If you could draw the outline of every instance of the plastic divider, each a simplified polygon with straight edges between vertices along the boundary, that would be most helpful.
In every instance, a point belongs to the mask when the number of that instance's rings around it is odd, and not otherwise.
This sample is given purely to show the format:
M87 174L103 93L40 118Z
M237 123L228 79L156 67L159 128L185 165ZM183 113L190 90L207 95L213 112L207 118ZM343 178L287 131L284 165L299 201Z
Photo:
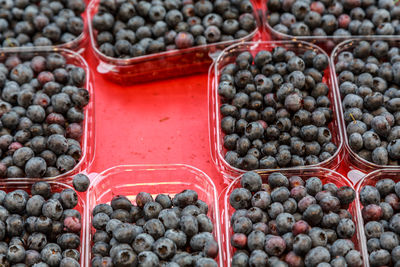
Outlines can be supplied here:
M235 40L190 47L191 48L173 50L126 59L113 58L105 55L98 49L96 37L96 32L93 28L92 21L93 17L97 12L101 0L92 0L87 10L88 25L91 47L97 62L97 71L112 81L121 84L131 84L151 81L181 76L198 73L207 72L208 67L212 62L211 55L219 51L232 44L252 40L253 38L260 39L262 34L262 26L261 19L256 9L259 5L260 0L250 0L253 5L254 10L253 14L256 20L256 29L247 36Z
M214 224L213 234L219 246L219 256L215 259L219 266L224 266L222 257L223 249L221 241L221 231L219 207L217 191L212 179L199 169L188 165L180 164L168 164L166 165L126 165L116 166L106 170L99 174L93 179L87 192L86 227L86 244L85 266L90 266L92 238L95 229L91 225L91 212L96 205L102 203L109 203L114 196L119 195L124 195L134 203L136 196L139 192L145 192L150 193L153 197L163 193L172 196L186 189L194 190L198 193L199 199L207 203L209 207L209 211L208 215Z
M84 58L76 52L62 48L40 47L34 47L27 49L18 48L4 49L0 49L0 62L2 62L11 55L25 56L30 57L37 55L45 56L51 53L58 53L62 55L66 58L67 64L72 64L85 70L86 74L86 79L84 87L89 91L90 99L88 104L84 109L85 120L82 122L83 134L80 143L81 143L82 155L79 161L73 169L67 172L61 174L55 177L41 178L43 181L70 179L70 176L83 171L87 171L94 159L95 141L94 125L95 121L94 116L94 94L92 80L92 75L88 65ZM3 180L29 180L33 178L5 178Z
M299 41L269 41L265 42L261 41L259 42L247 42L233 45L225 49L214 62L209 69L208 86L209 120L209 128L211 148L211 155L214 162L219 170L231 179L244 173L246 171L234 167L228 164L224 157L226 151L223 145L223 135L220 125L222 117L220 113L220 98L218 94L218 85L220 73L224 66L235 61L236 56L245 51L250 51L253 55L262 50L266 50L270 51L275 47L280 46L296 53L303 53L308 50L313 50L319 53L325 54L329 59L329 56L320 48L310 43ZM313 167L323 167L335 170L337 169L344 156L343 145L342 126L340 123L339 103L337 103L337 92L334 87L331 71L333 67L330 62L328 67L324 72L323 82L327 84L330 89L328 96L331 102L331 106L333 113L333 120L329 123L328 127L331 131L332 135L332 141L337 147L336 153L330 158L316 165L286 168L281 168L280 170L300 169L305 169Z

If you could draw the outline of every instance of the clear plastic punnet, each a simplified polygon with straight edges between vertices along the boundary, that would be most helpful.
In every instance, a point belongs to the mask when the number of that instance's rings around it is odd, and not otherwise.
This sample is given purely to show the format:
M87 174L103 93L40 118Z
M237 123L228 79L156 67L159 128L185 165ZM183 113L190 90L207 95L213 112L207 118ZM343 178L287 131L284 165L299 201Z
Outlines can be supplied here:
M87 17L86 11L84 11L81 15L82 21L83 19L84 27L82 33L74 39L66 43L61 43L56 45L48 46L39 46L36 48L48 48L67 49L72 50L78 52L76 53L80 53L84 51L86 47L85 43L86 44L89 38L88 32L88 28ZM33 47L28 47L20 46L22 47L4 48L0 48L1 49L7 50L20 49L24 51L31 50L32 48ZM86 6L86 10L87 10L88 6L91 1L92 0L84 0Z
M368 260L369 256L367 248L367 240L365 236L364 222L361 211L363 207L360 201L359 194L364 186L370 185L375 186L378 181L382 179L391 179L396 183L400 181L399 171L395 169L387 169L383 170L377 170L369 173L361 180L355 185L357 194L357 199L356 199L358 207L357 207L359 214L359 218L357 228L363 235L360 239L362 241L361 245L362 249L363 257L365 259L364 264L365 267L369 267L370 265Z
M334 66L331 71L332 71L331 75L333 78L333 82L336 93L337 98L336 102L338 106L339 119L339 123L341 126L343 138L344 148L346 152L346 156L349 160L348 164L350 164L355 168L360 171L366 174L374 170L379 169L392 169L397 167L389 165L378 165L374 163L368 161L362 158L350 148L348 140L348 136L346 130L346 125L344 120L342 100L341 95L339 89L339 84L336 73ZM396 47L400 46L400 41L389 38L368 38L363 40L353 39L345 41L336 46L331 55L331 61L333 65L335 65L338 57L341 52L348 51L352 51L357 45L361 41L366 41L384 40L388 42ZM400 170L400 166L398 169Z
M218 91L219 78L224 67L230 63L234 63L237 56L244 51L250 51L254 55L263 50L271 51L274 48L280 46L296 53L296 54L303 53L308 50L313 50L318 53L322 53L329 57L322 49L310 43L299 41L267 41L265 42L247 42L233 45L225 49L214 62L209 69L208 89L209 113L209 126L211 150L211 155L214 162L221 171L231 178L236 177L246 171L232 166L225 160L225 156L226 150L223 145L224 134L221 129L220 125L222 117L220 112L221 100ZM332 66L330 63L328 67L324 72L323 82L327 84L330 90L328 96L331 102L331 108L333 112L333 119L328 126L332 134L332 141L337 147L336 153L330 158L316 165L312 165L299 167L283 168L279 170L298 169L306 169L312 167L323 167L336 170L343 158L343 140L339 115L340 110L337 101L337 92L334 88L333 80L331 72Z
M80 238L81 244L78 250L81 254L80 263L81 266L86 266L84 265L85 259L85 247L86 239L85 241L86 235L86 212L85 214L86 207L86 203L84 197L84 193L77 192L78 198L78 204L74 209L80 213L81 217L81 225L82 225L80 233ZM7 181L3 179L0 182L0 189L8 193L17 190L22 190L26 191L31 196L31 188L34 182L42 181L42 179L33 179L22 181ZM60 192L65 189L72 189L74 188L66 184L53 181L50 181L49 184L51 186L52 192Z
M88 65L81 55L73 51L61 48L41 47L33 47L35 48L23 49L18 48L6 49L0 49L0 63L4 62L9 56L16 55L24 59L28 59L38 55L45 56L52 53L58 53L64 56L68 64L71 64L84 69L86 73L86 79L84 88L89 91L90 99L88 104L84 109L84 113L85 117L82 126L83 133L80 141L82 153L80 160L72 170L61 174L55 177L41 178L42 180L67 179L72 179L71 176L77 173L86 171L93 161L95 141L94 134L94 100L93 87L91 75L91 72ZM33 178L6 178L8 180L31 179Z
M90 266L91 256L92 237L95 231L91 224L93 208L98 204L105 203L110 203L113 197L119 195L124 195L135 204L136 195L140 192L146 192L155 197L159 194L167 194L172 197L176 194L188 189L195 190L198 194L198 199L202 200L208 204L209 210L208 215L212 221L214 226L213 234L217 243L219 244L219 256L215 259L219 266L223 266L222 255L223 248L221 244L221 232L217 193L216 188L210 177L200 170L188 165L178 164L170 165L124 165L112 167L97 175L92 181L89 189L87 193L87 205L86 216L87 216L86 257L85 266Z
M276 30L268 23L269 13L266 4L268 0L266 0L264 4L263 11L263 24L265 28L267 34L271 40L284 40L301 41L305 41L313 43L323 48L325 51L330 52L334 49L336 45L350 38L353 39L361 39L359 40L370 38L378 38L376 39L385 38L396 38L396 35L368 35L370 36L362 35L353 35L345 37L343 36L335 36L331 35L325 36L296 36L288 34L283 33Z
M147 82L198 73L206 73L210 64L212 63L212 58L215 58L222 49L232 44L252 40L254 37L262 35L259 31L261 24L261 19L258 12L255 11L258 4L258 0L251 0L254 10L253 14L256 19L257 26L255 30L243 38L230 41L221 42L198 46L194 46L189 48L169 51L147 55L125 59L115 58L107 56L99 50L96 39L97 33L92 24L92 19L97 12L100 0L92 0L87 11L87 15L90 39L92 50L97 62L97 71L113 82L121 84L129 84Z
M279 172L288 177L295 176L301 177L304 181L312 177L317 177L321 180L323 184L332 183L338 187L347 186L353 188L351 181L340 174L332 170L323 168L304 168L304 169L267 171L257 171L261 176L264 184L268 182L268 175L274 172ZM235 251L235 248L231 246L230 242L233 232L231 222L231 218L235 210L230 204L229 197L233 190L241 187L240 180L242 176L238 176L227 188L224 197L224 209L222 213L223 220L222 224L225 228L226 264L227 267L231 267L231 261ZM356 228L356 232L352 239L356 249L361 251L361 245L364 239L364 232L357 227ZM351 213L354 222L356 226L359 225L360 217L360 213L357 208L356 199L349 207L348 211Z

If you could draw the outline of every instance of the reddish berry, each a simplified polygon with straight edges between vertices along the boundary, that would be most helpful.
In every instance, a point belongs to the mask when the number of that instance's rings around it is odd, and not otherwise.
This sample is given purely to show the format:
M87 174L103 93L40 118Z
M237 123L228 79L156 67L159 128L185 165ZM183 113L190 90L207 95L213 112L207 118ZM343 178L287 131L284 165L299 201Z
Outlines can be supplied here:
M315 197L317 201L321 201L324 198L328 196L332 196L332 193L326 190L325 190L318 192L315 196Z
M372 221L379 221L382 215L382 210L380 206L374 204L370 204L368 205L362 209L362 216L365 222Z
M75 232L79 232L81 229L81 224L78 218L71 216L64 218L64 225L67 231Z
M385 202L386 202L391 205L391 206L395 211L399 210L400 206L400 200L398 196L394 193L390 193L392 194L388 194L385 198Z
M302 220L298 220L292 227L292 231L293 235L303 234L307 234L310 229L310 228L309 224L306 221Z
M241 233L235 233L231 238L231 243L233 247L238 248L245 248L247 244L247 236L245 234Z
M304 181L300 178L302 177L297 176L293 176L289 178L289 183L291 188L294 188L299 186L303 186L304 185Z
M42 71L44 72L39 73L37 77L37 81L38 80L41 85L42 83L42 85L47 83L48 82L54 81L54 77L53 73L46 71Z
M70 138L77 140L79 140L81 137L83 133L83 131L81 125L77 123L72 123L70 124L69 124L66 130L67 134L67 137Z
M260 121L256 121L264 128L264 131L268 126L266 122L262 120L258 120Z
M24 147L23 146L21 143L17 142L14 142L10 144L8 148L9 151L8 152L12 154L13 153L20 148Z
M338 20L338 24L340 28L342 28L347 29L349 24L351 21L351 20L350 16L346 14L343 14L339 16Z
M39 73L45 70L46 68L46 59L44 57L40 56L37 56L33 58L30 64L31 67L34 72Z
M203 253L208 257L213 258L217 257L219 249L218 244L218 243L213 240L212 241L208 241L205 246L203 250Z
M268 222L268 227L270 231L270 234L275 235L279 235L277 228L277 225L275 220L272 220Z
M175 40L175 44L178 49L187 48L193 46L194 42L194 38L192 34L184 32L180 32L176 37Z
M285 257L285 262L291 267L300 267L304 266L304 263L301 256L296 255L293 251L290 251Z
M17 56L10 56L6 59L5 64L8 69L12 69L16 67L17 65L21 64L21 61L19 57Z
M65 119L63 115L58 113L52 113L47 116L46 121L49 124L58 124L62 126L66 125L65 124Z
M324 13L325 7L323 3L318 1L314 2L312 2L310 6L311 11L317 12L318 13L322 15Z
M7 166L5 164L1 163L0 164L0 177L4 178L5 176L6 178L7 170Z

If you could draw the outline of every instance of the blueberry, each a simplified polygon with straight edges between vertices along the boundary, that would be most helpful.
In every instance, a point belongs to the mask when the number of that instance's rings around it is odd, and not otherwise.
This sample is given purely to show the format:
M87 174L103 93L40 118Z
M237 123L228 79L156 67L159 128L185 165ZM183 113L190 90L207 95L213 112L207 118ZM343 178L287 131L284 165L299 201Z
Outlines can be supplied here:
M115 256L112 259L114 265L127 266L135 266L137 263L137 257L136 253L130 250L125 249L117 252Z
M339 238L350 238L354 235L355 231L355 226L352 220L348 219L341 219L339 223L336 230Z
M241 186L247 189L251 192L256 192L260 190L262 185L262 183L261 176L255 172L247 172L242 176L241 181Z
M110 219L110 217L105 213L100 212L95 215L94 214L93 220L92 222L94 227L99 230L104 230L107 224Z
M303 234L300 234L296 236L293 243L293 252L294 252L298 255L304 255L310 250L312 246L312 242L311 238L307 235Z
M138 254L138 264L142 266L159 266L159 260L158 256L154 253L150 251L144 251Z
M355 198L355 190L348 186L342 186L344 187L340 187L337 191L337 197L340 201L341 204L346 205L352 203Z
M286 248L286 244L284 240L281 237L277 236L271 236L267 238L266 238L264 250L270 255L275 256L279 256L284 252Z
M362 188L360 192L360 200L362 204L363 205L365 206L369 204L379 204L380 200L380 196L379 192L375 187L366 185Z
M251 195L250 191L247 190L243 188L238 188L233 191L229 198L230 202L231 205L236 209L246 208L250 205Z
M393 159L399 159L400 157L400 148L398 139L394 139L396 140L391 141L388 146L387 148L389 156Z
M305 186L307 190L307 194L308 193L311 195L315 195L322 190L322 183L320 179L316 177L310 177L306 182Z
M372 267L373 266L378 266L382 264L387 264L389 263L391 259L390 254L388 251L381 249L371 253L369 256L369 261Z
M52 243L49 243L42 249L41 254L42 260L50 266L57 265L61 262L62 258L61 252L61 248L56 244Z
M173 241L176 244L177 248L182 248L186 245L187 239L187 237L185 233L179 230L171 229L170 229L166 231L164 236L169 239Z
M238 267L241 266L247 266L249 260L249 256L246 253L242 252L235 252L235 253L232 258L232 266Z
M25 250L23 246L17 245L13 245L9 247L7 253L7 259L12 263L17 263L23 261L25 256Z
M367 221L375 220L379 220L382 215L382 210L380 206L373 204L369 204L362 209L362 215L364 220Z
M166 209L159 212L158 218L163 224L166 229L176 229L179 223L179 218L177 214L171 209ZM149 203L151 203L150 201Z
M157 219L152 219L148 221L147 221L143 227L144 232L152 236L157 239L158 238L164 235L165 231L165 229L162 223ZM187 223L189 224L184 226L188 228L188 229L192 230L190 223ZM197 221L195 221L195 225L197 226ZM188 217L190 216L186 216L184 217Z
M381 234L380 238L380 242L381 248L391 251L396 247L399 245L399 240L396 234L392 232L385 232Z
M73 181L73 185L75 189L76 190L80 192L84 192L88 189L90 182L89 178L84 174L77 174L76 176L75 174Z
M173 202L174 206L183 207L187 206L188 205L194 205L196 204L198 199L198 193L192 190L185 190L173 197Z
M60 266L65 267L69 266L67 267L73 266L75 267L80 266L79 262L76 260L72 258L63 258L60 263Z
M213 225L211 219L204 214L201 214L197 216L197 219L199 227L199 231L204 232L212 232L213 230Z
M319 246L310 250L305 257L305 259L304 261L307 266L316 266L320 263L325 262L329 262L331 258L331 257L328 250L326 248Z
M60 201L64 208L69 209L74 208L78 203L78 197L75 191L71 189L65 189L61 192L60 197Z
M233 223L233 231L236 233L242 233L247 234L251 232L252 228L252 223L250 219L246 217L239 217L241 218L237 218Z
M42 207L45 201L43 197L39 195L34 195L36 196L33 196L27 201L26 206L26 212L30 215L36 216L40 216L42 211Z
M290 194L289 190L285 187L276 187L271 193L271 197L274 202L279 202L283 203L284 202L289 198Z
M276 218L277 228L279 233L283 234L288 232L291 231L292 228L295 222L295 220L293 216L291 214L287 213L280 213Z

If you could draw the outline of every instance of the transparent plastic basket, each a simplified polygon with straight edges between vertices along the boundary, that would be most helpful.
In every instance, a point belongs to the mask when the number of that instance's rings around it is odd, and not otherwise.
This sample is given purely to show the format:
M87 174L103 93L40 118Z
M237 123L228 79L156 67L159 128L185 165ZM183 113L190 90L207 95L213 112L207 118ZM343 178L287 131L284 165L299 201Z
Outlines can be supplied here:
M344 145L349 164L354 168L366 174L374 170L379 169L395 169L397 168L400 172L400 166L398 167L393 166L389 165L378 165L368 161L362 158L350 148L348 141L348 136L346 130L346 124L344 120L342 100L339 88L339 84L336 72L334 68L331 69L332 72L331 75L333 79L334 88L336 92L339 117L339 123L343 132ZM338 55L342 52L346 51L350 51L355 48L358 43L364 40L352 39L343 42L336 46L331 55L331 61L334 67L335 63L336 65ZM400 40L395 40L392 38L375 38L371 37L364 39L368 41L383 40L387 41L391 45L396 47L400 47Z
M329 169L321 168L306 168L302 169L297 169L293 170L257 171L262 177L263 183L267 183L269 174L276 172L280 172L289 178L292 176L300 176L304 181L312 177L318 177L324 184L329 183L333 183L339 187L346 186L353 187L351 183L347 178L336 172ZM232 228L230 220L235 210L230 204L229 197L233 190L241 187L240 182L241 176L239 176L227 187L224 197L224 209L222 212L223 221L222 223L225 228L225 244L226 256L225 258L227 267L231 267L231 260L234 254L235 250L230 243L231 238L233 234ZM364 239L363 231L356 227L356 232L352 239L356 249L360 251L361 247L360 246ZM352 214L355 225L359 225L360 215L357 209L356 200L350 206L348 210Z
M264 5L263 20L263 24L265 28L267 35L273 40L281 40L304 41L313 43L319 46L329 53L334 49L336 45L350 38L352 39L381 38L396 38L396 35L372 35L368 36L362 35L353 35L349 37L335 36L331 35L325 36L295 36L288 34L282 33L276 30L268 23L268 19L269 15L267 6L266 4L268 0L266 0Z
M222 259L222 253L223 249L221 242L220 224L218 202L216 188L211 179L203 172L191 166L180 164L175 164L171 165L128 165L112 167L97 175L92 182L87 193L87 227L86 248L87 252L85 266L90 266L91 256L92 237L95 231L91 224L91 214L94 207L98 204L110 202L115 195L126 195L134 204L136 195L140 192L145 192L149 193L154 197L159 194L167 194L172 197L186 189L195 190L198 194L199 199L207 203L209 207L208 215L211 219L214 225L214 229L213 234L219 245L219 255L215 260L218 262L219 266L223 266Z
M78 211L81 215L81 226L82 226L80 234L80 238L81 244L78 250L81 254L80 263L81 266L86 266L84 265L85 259L85 248L84 244L86 244L86 214L85 212L86 208L86 204L84 194L78 192L78 204L74 209ZM43 181L40 179L30 179L32 180L18 181L10 181L0 180L0 189L7 193L16 190L20 189L25 191L31 194L31 188L33 183L39 181ZM52 189L52 192L60 192L65 189L74 189L70 186L59 182L50 181L49 183Z
M81 17L83 21L84 25L84 27L82 33L74 39L66 43L61 43L56 45L48 46L38 46L35 48L41 48L48 49L52 48L63 49L67 49L72 50L78 53L82 53L86 48L86 44L89 38L88 32L87 17L86 11L91 0L84 0L86 7L85 11L81 14ZM20 46L22 47L4 48L0 47L0 49L7 50L19 49L22 51L28 51L32 49L32 47L26 47Z
M212 62L212 57L215 57L219 51L232 44L245 41L248 41L261 34L258 32L261 24L261 19L256 11L257 1L251 0L254 8L253 14L256 19L257 26L255 30L248 35L240 39L229 41L210 44L183 49L178 50L174 50L137 57L126 59L113 58L105 55L98 49L96 37L96 31L92 25L92 19L97 12L100 0L92 0L87 11L88 23L90 39L92 50L97 62L97 71L112 81L121 84L129 84L138 83L170 78L198 73L207 72L209 66Z
M299 41L294 42L288 41L269 41L265 42L249 42L233 45L225 49L214 62L209 71L208 87L209 115L209 124L211 151L211 155L214 162L221 171L229 177L234 178L246 171L234 167L227 163L224 157L226 150L223 145L223 140L224 134L221 129L220 125L222 117L220 113L220 108L221 102L218 93L218 88L219 78L222 70L226 65L234 62L237 55L245 51L249 51L254 55L262 50L270 51L275 47L280 46L296 53L296 54L303 53L308 50L313 50L328 56L322 49L310 43ZM332 135L332 141L338 148L335 154L330 158L316 165L312 165L300 167L281 168L280 170L297 169L316 167L323 167L336 170L343 158L343 140L341 128L342 126L339 121L338 106L336 92L334 89L333 80L331 74L332 65L330 63L328 67L324 72L323 82L327 84L330 89L328 96L331 102L331 108L333 112L333 119L328 126Z
M85 120L82 123L83 132L80 143L81 143L82 155L79 161L73 169L67 172L61 174L55 177L42 178L42 180L52 180L56 179L58 180L71 179L70 176L80 172L83 172L87 170L93 161L95 143L94 132L94 100L93 87L91 75L88 65L81 55L73 51L61 48L41 47L35 47L27 49L14 48L6 49L0 49L0 63L4 62L9 56L16 55L24 59L25 60L37 55L45 56L51 53L58 53L64 56L67 60L67 64L71 64L83 68L86 73L86 79L84 87L89 91L90 99L88 104L84 109ZM8 180L31 179L32 178L4 178Z
M399 171L395 169L387 169L383 170L377 170L372 172L368 174L361 180L356 184L357 198L357 202L359 214L359 223L357 227L363 235L362 241L361 245L364 259L368 259L369 257L367 246L367 240L365 236L364 226L364 222L363 220L361 211L363 207L360 201L359 194L364 186L370 185L373 186L381 179L390 179L397 183L400 181ZM370 265L368 260L365 260L364 265L365 267L369 267Z

